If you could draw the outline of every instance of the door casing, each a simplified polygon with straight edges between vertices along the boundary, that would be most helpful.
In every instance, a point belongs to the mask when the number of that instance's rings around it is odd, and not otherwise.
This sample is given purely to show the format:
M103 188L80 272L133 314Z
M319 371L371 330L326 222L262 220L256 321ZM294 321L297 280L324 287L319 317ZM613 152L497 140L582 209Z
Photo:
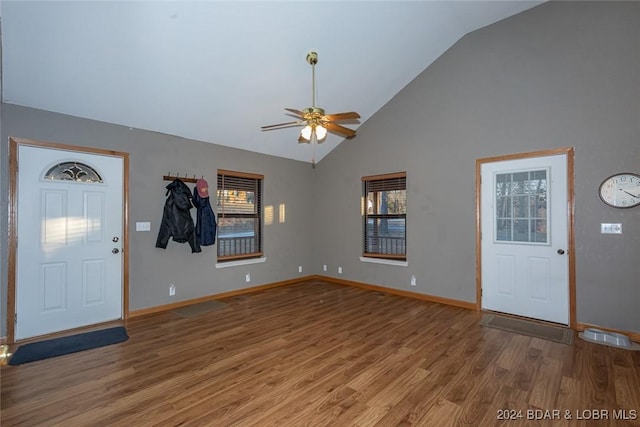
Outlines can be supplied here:
M8 205L9 209L8 224L8 278L7 301L7 342L12 345L15 341L16 280L17 244L18 240L17 231L17 195L18 149L20 145L54 149L119 157L123 160L123 223L122 245L123 251L122 276L122 305L123 321L127 321L129 314L129 264L128 249L129 245L128 220L129 176L129 154L124 152L50 142L38 141L21 138L9 137L9 196Z
M572 330L577 328L576 313L575 268L574 207L574 147L565 147L561 148L483 158L476 159L476 275L476 310L482 310L482 269L481 230L482 220L481 197L481 168L483 164L503 161L523 159L566 154L567 168L567 237L568 245L567 249L568 263L569 313L569 326Z

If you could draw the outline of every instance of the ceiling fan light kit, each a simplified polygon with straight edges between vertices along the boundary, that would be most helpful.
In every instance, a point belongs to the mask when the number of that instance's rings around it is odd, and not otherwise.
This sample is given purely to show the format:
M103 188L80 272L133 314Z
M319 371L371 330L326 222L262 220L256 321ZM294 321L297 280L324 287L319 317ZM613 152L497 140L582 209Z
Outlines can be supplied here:
M322 142L326 137L327 133L327 129L320 125L307 125L301 130L300 135L303 140L298 142L304 142L309 143L312 137L312 135L314 132L318 142Z
M298 138L298 143L311 143L314 149L313 152L312 165L315 166L315 144L323 142L327 136L327 132L331 132L339 135L347 139L353 139L356 135L356 131L335 123L336 121L360 119L360 115L355 112L348 112L332 114L326 114L324 109L315 106L315 66L318 61L318 55L316 51L311 51L306 55L306 60L312 67L312 106L301 110L289 108L284 109L299 118L296 121L264 126L260 129L264 131L280 129L295 126L303 126Z

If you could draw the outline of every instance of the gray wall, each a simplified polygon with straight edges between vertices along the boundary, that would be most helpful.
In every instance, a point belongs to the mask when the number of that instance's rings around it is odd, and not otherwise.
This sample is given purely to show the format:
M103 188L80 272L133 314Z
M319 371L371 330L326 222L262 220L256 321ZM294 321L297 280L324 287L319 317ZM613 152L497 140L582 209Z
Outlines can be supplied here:
M462 39L358 129L358 138L341 144L312 170L308 164L15 106L2 105L2 136L0 174L0 221L2 272L6 271L7 139L8 135L126 151L130 153L131 310L247 287L243 275L250 271L253 281L250 286L295 278L298 264L305 267L304 275L315 273L465 301L475 302L475 159L483 157L569 146L576 147L575 199L576 206L577 321L640 332L640 264L636 254L640 247L640 208L619 211L601 204L595 191L603 178L619 171L640 171L640 2L551 2L473 33ZM153 248L164 199L162 175L169 171L203 174L213 186L217 167L265 174L265 205L287 204L286 222L265 227L266 264L215 270L215 248L205 248L202 254L192 255L186 245L171 243L166 251ZM408 268L364 263L358 259L361 252L360 181L361 176L406 170L408 177ZM623 222L623 236L600 236L599 222ZM134 232L135 221L152 221L151 233ZM2 310L6 308L6 273L1 274ZM167 296L170 282L178 284L178 294L173 300ZM409 287L410 275L417 276L417 287ZM2 335L5 331L5 315L1 315ZM322 272L321 264L328 264L329 272ZM342 276L336 273L338 265L344 268Z
M570 146L575 147L575 231L577 275L577 321L631 331L640 331L640 261L640 207L624 210L607 207L597 197L597 189L603 178L620 171L640 172L640 2L550 2L465 36L358 129L358 138L345 142L320 162L316 171L317 205L322 212L316 222L314 259L329 265L329 276L471 302L475 302L475 160L484 157ZM408 267L374 265L358 261L361 251L360 180L361 176L406 170L408 183ZM623 236L599 235L599 222L623 223ZM411 274L417 277L417 287L409 286ZM343 275L336 274L336 266L343 266Z
M313 215L312 169L309 164L156 133L128 128L34 109L2 104L1 195L2 210L0 214L2 239L0 253L6 254L8 171L7 141L9 136L130 152L130 208L129 212L130 310L141 309L263 284L267 284L311 274L310 242L312 237L309 218ZM273 223L264 225L264 253L268 260L264 263L216 269L216 246L203 247L203 253L192 254L188 245L170 241L166 250L154 248L165 199L165 187L169 182L162 180L164 174L187 173L205 177L213 189L216 185L217 168L264 174L264 206L273 206L275 214ZM7 258L2 256L2 313L6 312ZM135 221L151 221L151 232L135 232ZM279 204L286 204L285 222L281 223L277 217ZM176 297L168 297L169 283L176 283ZM6 316L2 315L2 337L6 332ZM251 283L245 283L245 273L251 273ZM304 273L298 273L298 265L303 265ZM215 207L215 197L213 193L211 203Z

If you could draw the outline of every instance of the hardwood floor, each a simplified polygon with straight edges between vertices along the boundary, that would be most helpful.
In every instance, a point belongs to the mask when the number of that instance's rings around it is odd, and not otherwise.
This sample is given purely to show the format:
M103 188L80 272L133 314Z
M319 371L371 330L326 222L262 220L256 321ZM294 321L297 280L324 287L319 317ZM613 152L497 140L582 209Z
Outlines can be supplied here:
M640 353L592 344L578 339L570 346L479 326L479 312L317 281L311 281L224 300L229 307L190 318L181 318L170 312L135 319L128 324L128 342L24 365L1 367L1 426L173 426L178 425L201 426L384 426L407 425L430 426L464 425L479 426L640 426Z

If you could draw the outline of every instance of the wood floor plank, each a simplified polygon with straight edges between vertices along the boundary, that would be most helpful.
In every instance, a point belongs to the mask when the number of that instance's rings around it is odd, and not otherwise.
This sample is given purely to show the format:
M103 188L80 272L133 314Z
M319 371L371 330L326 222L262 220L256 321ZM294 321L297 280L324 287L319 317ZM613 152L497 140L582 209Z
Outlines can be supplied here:
M543 357L533 380L533 385L529 397L528 404L536 408L554 408L559 392L561 380L561 362L550 358Z
M457 418L460 412L460 406L448 401L445 399L438 399L436 403L427 411L421 419L416 422L417 425L432 426L442 426L440 427L454 426L458 424Z
M578 340L571 346L480 326L480 312L310 279L305 282L224 299L227 307L186 319L168 311L131 320L127 326L130 340L115 345L17 366L3 366L0 371L0 425L5 426L301 426L436 426L457 425L484 426L640 426L640 354ZM573 420L532 419L518 422L498 419L499 411L568 410ZM576 419L584 410L609 410L610 418L597 421ZM637 419L613 419L614 412L632 417Z
M415 425L419 422L420 418L426 414L427 410L433 406L440 395L442 390L442 386L434 382L430 381L428 376L423 382L409 390L399 402L389 409L385 416L375 425L380 427L387 426L408 426Z

